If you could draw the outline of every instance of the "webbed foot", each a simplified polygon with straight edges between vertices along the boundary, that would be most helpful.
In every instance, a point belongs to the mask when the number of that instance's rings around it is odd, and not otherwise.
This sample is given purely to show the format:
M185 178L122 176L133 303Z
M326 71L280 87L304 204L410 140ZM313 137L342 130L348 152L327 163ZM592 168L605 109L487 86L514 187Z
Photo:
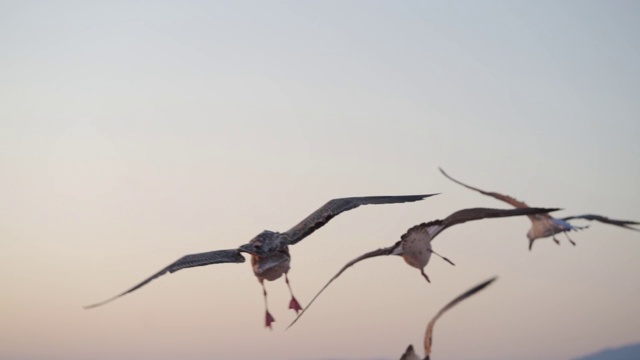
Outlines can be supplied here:
M272 329L272 323L276 321L275 320L273 317L269 312L270 311L266 311L265 322L265 327L268 327L271 331Z
M289 309L293 309L296 313L297 314L303 309L299 303L296 299L296 298L292 296L292 297L289 304Z

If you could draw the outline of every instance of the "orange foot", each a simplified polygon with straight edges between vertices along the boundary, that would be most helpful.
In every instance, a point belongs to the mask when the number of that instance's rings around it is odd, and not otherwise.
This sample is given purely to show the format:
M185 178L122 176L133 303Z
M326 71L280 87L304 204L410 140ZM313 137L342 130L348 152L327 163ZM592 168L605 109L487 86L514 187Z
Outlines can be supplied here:
M296 313L296 314L300 312L302 309L302 308L298 301L292 296L289 306L289 309L293 309Z
M265 327L268 327L271 331L272 329L272 323L276 321L275 320L271 314L267 311L266 312L265 323Z

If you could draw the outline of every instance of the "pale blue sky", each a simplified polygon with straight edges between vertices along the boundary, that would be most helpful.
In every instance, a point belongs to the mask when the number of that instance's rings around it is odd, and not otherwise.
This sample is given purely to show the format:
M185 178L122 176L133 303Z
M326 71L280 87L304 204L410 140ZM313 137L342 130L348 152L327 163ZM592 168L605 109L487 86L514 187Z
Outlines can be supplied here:
M419 203L361 208L345 213L292 249L291 285L303 305L347 261L367 251L395 242L407 228L466 207L507 205L463 189L440 176L437 167L479 188L503 192L534 205L563 207L563 216L592 212L624 219L640 220L640 66L640 3L629 1L498 2L353 1L343 2L0 1L0 288L0 359L246 359L397 358L410 342L419 348L427 320L452 297L490 276L499 275L500 281L442 318L436 329L433 357L455 359L566 359L606 347L640 341L639 234L601 224L573 235L577 247L541 239L529 254L525 235L530 223L525 219L504 219L466 224L446 231L433 246L458 264L455 268L435 259L427 268L432 285L399 259L376 259L357 265L333 284L293 329L282 332L294 315L286 309L288 293L282 279L268 284L275 331L264 331L261 290L247 264L191 269L161 279L105 307L85 312L80 306L117 294L184 254L238 246L265 229L284 231L331 198L361 195L443 193Z

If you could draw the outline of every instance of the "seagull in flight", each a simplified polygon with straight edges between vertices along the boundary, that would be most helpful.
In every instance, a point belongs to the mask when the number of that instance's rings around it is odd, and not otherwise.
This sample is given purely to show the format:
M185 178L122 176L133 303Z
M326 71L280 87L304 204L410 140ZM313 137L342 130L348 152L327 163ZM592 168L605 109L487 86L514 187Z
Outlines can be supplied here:
M87 309L93 308L103 305L140 288L155 279L167 273L172 273L182 269L224 263L242 263L246 261L241 253L246 253L250 255L253 272L262 286L265 305L265 326L272 329L272 324L275 320L268 309L267 296L264 280L273 281L284 275L291 297L289 307L298 313L302 308L292 292L287 274L290 268L290 259L289 246L296 244L323 226L340 213L356 208L362 205L403 203L418 201L438 194L429 194L425 195L385 196L354 197L334 199L328 202L289 230L282 233L266 230L260 233L246 244L240 246L236 249L219 250L187 255L182 257L133 287L115 296L101 302L83 307Z
M429 282L431 281L424 270L430 259L432 253L453 265L456 265L447 258L440 255L432 249L431 242L436 236L449 227L471 221L484 219L527 215L551 212L560 209L538 208L512 209L469 208L457 211L442 220L435 220L414 226L401 236L401 240L391 246L371 251L360 256L350 261L335 275L329 281L314 297L304 310L300 312L294 321L289 325L287 329L294 325L324 290L348 268L363 260L375 257L393 255L402 256L407 264L420 270L421 275Z
M576 244L568 235L568 231L575 231L588 228L588 226L578 226L570 224L569 220L581 219L591 221L596 221L617 226L636 231L640 230L630 225L640 225L640 222L611 219L607 217L599 215L589 214L559 218L555 218L545 213L528 216L532 223L527 235L529 242L529 250L531 250L534 240L551 236L553 241L559 245L560 241L554 236L559 233L564 233L570 243L575 246ZM527 204L512 197L494 192L489 192L481 190L465 184L451 177L441 168L439 168L443 175L454 182L467 188L495 198L503 201L517 208L530 208Z
M457 297L441 309L430 321L426 329L424 341L425 357L421 360L430 360L433 330L435 323L445 312L455 306L460 302L482 290L497 279L497 276L476 286ZM405 352L401 357L400 360L420 360L420 357L416 354L412 345L409 345Z

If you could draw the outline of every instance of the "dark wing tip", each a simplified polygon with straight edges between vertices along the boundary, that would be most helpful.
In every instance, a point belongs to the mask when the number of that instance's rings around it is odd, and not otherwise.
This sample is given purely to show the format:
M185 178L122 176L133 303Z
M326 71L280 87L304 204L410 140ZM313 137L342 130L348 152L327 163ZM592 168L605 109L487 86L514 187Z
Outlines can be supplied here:
M462 299L470 296L482 290L492 283L498 279L498 276L494 276L494 277L487 280L477 285L465 293L461 298Z
M530 208L533 209L537 209L542 212L548 213L553 212L564 210L563 208Z
M624 220L612 219L608 217L600 215L592 214L586 214L584 215L571 216L567 217L561 219L565 221L577 219L581 219L591 221L598 221L603 223L617 226L632 230L640 231L630 225L640 225L640 222L633 221L629 220Z
M88 310L88 309L92 309L106 304L116 299L122 295L117 295L119 296L116 296L100 302L88 305L83 306L83 309Z
M400 196L406 198L405 202L411 202L423 200L430 197L439 195L442 193L431 193L431 194L411 195Z
M378 199L382 200L378 203L394 203L413 202L422 200L434 196L442 194L440 193L432 193L428 194L406 195L395 195L375 196L365 197L359 198L363 200ZM340 199L333 199L336 200L342 200ZM359 199L357 198L351 198L354 199Z
M448 175L442 167L438 167L439 170L445 177L450 178L451 178L450 175Z
M479 286L485 287L495 281L499 278L498 276L494 276L494 277L489 279Z
M479 291L483 289L498 279L498 276L495 276L485 281L480 284L476 285L475 287L468 291L470 294L470 295Z
M442 311L443 311L453 306L459 302L469 297L482 290L492 283L496 280L497 280L498 276L494 276L494 277L487 280L479 284L468 290L461 295L456 298L444 307Z
M432 193L430 194L413 195L395 196L389 196L392 197L402 197L406 199L404 202L411 202L423 200L430 197L439 195L442 193Z

